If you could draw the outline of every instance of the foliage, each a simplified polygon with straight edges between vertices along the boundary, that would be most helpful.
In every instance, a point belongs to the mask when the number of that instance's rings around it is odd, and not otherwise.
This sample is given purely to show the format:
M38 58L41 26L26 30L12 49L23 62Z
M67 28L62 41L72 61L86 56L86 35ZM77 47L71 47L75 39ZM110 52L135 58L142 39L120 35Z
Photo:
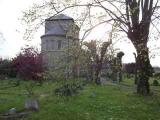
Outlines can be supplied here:
M159 80L153 80L153 85L155 86L159 86L160 85L158 81Z
M28 47L26 48L22 48L20 53L13 59L13 63L16 68L18 76L21 78L26 79L37 80L41 80L43 71L43 67L41 55L37 50L32 47Z
M66 84L61 87L55 89L55 94L63 96L73 96L73 95L78 93L78 90L82 90L83 88L82 84L72 83L74 84Z
M17 72L15 67L12 63L12 60L4 59L5 60L1 59L0 62L0 75L3 76L12 77L16 77Z
M59 57L55 57L51 60L53 60L55 65L54 69L47 69L49 70L45 71L44 76L46 79L54 80L58 80L74 78L85 77L87 76L86 73L89 61L89 58L90 54L84 49L83 48L80 43L76 43L75 45L74 42L70 46L63 49L62 49L64 53L63 56Z

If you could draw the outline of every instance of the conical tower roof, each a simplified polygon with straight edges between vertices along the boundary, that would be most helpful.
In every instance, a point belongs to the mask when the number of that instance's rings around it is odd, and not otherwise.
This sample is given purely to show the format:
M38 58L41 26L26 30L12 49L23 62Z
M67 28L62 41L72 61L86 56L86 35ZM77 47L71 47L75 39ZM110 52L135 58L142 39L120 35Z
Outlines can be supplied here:
M51 17L46 19L46 21L50 21L59 20L73 20L73 18L68 16L64 14L59 14L55 16L53 16Z

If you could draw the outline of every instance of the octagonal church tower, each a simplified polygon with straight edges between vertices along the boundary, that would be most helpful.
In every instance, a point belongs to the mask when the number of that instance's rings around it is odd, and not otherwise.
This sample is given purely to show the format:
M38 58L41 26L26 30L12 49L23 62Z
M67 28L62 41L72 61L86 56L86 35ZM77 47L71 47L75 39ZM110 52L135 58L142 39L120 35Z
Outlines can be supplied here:
M63 57L65 54L64 50L68 47L74 43L79 44L79 27L75 24L74 19L70 17L63 14L59 14L59 15L51 17L45 20L45 34L41 36L41 50L43 57L43 62L45 67L48 68L53 68L56 66L57 62L57 58L62 59L60 58L64 59Z

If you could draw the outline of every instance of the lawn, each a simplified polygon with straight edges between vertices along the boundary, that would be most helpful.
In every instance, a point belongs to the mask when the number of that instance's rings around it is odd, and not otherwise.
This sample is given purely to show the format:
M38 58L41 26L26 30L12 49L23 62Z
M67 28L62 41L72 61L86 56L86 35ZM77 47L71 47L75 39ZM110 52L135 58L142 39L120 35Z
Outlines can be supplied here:
M46 82L41 86L36 85L33 89L34 92L38 98L40 102L40 109L38 112L34 112L28 117L24 120L158 120L160 119L159 115L160 111L160 95L157 93L151 96L140 96L135 94L132 89L127 88L119 85L113 84L108 84L100 86L97 86L93 84L88 84L77 94L71 97L66 97L58 96L54 94L54 90L57 86L61 86L62 83L52 82ZM24 102L27 97L25 88L26 84L30 85L32 82L26 82L22 81L20 86L3 89L0 89L0 113L4 113L9 109L14 107L19 110L23 109ZM1 84L0 88L9 84L7 80L0 83Z

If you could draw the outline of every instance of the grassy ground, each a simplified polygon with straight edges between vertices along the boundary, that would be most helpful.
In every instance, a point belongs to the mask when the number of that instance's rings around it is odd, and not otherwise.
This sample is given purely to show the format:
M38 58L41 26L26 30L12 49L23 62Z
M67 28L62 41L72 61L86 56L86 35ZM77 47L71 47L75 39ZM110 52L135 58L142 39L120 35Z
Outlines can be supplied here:
M70 97L66 97L56 96L54 93L54 89L63 83L59 83L46 82L41 86L34 86L33 90L40 102L40 112L34 112L27 118L24 120L160 120L159 114L160 112L160 95L156 94L152 96L139 96L133 93L133 90L125 87L114 84L108 84L101 86L97 86L93 84L89 84L81 91L77 95ZM8 85L8 81L0 82L0 114L3 113L9 109L14 107L19 110L23 109L25 99L27 98L25 87L27 84L30 85L30 82L22 82L19 87L14 87L3 89L1 88Z
M132 87L134 86L135 88L136 86L134 83L134 75L128 78L126 76L120 84ZM152 77L152 79L151 77L149 81L150 85L151 91L156 91L160 92L160 86L154 86L153 83L154 80L157 80L159 83L160 85L160 79L158 78Z

